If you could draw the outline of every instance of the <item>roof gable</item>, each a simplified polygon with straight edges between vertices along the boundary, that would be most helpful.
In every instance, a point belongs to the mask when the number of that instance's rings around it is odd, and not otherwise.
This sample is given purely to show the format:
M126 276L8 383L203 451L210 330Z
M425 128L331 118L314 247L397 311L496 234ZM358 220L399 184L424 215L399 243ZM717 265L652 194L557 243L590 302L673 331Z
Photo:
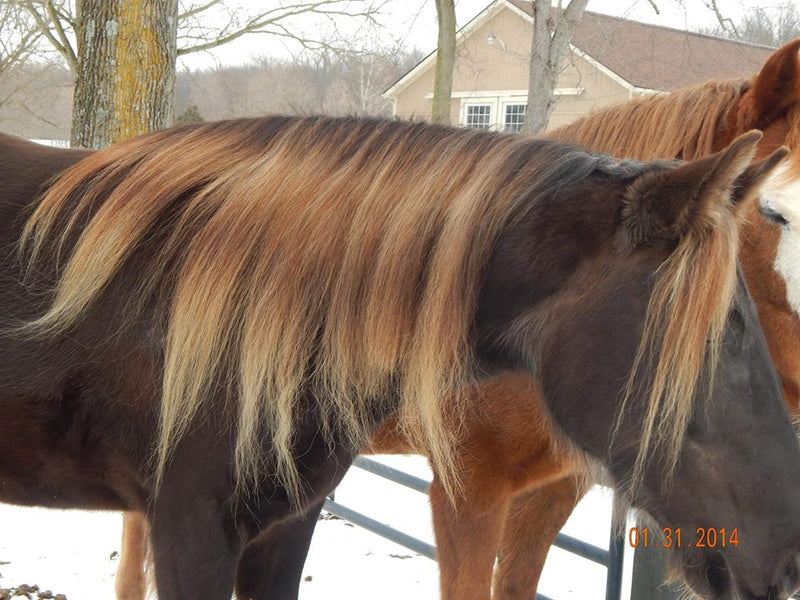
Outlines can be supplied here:
M428 69L435 67L436 49L427 55L382 93L384 97L394 97L423 72ZM496 0L488 5L477 15L471 19L468 23L458 30L456 34L456 48L468 38L472 32L479 28L506 6L505 0Z

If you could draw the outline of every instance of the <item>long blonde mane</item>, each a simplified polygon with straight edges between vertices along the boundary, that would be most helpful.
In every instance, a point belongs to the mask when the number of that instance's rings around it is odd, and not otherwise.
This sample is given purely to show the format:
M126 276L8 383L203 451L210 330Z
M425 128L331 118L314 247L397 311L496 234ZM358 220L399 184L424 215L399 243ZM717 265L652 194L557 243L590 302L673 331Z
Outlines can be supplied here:
M704 375L711 386L718 361L720 349L736 287L738 244L737 224L728 204L729 190L715 190L718 199L710 203L704 215L695 221L665 262L659 268L647 309L641 342L626 387L617 422L621 423L627 402L637 396L644 398L646 406L637 458L629 482L631 486L638 484L648 462L657 450L662 450L665 462L661 480L667 485L679 460L686 432L695 408L698 385ZM642 386L645 381L649 381L649 389Z
M135 291L143 306L153 296L165 301L166 336L157 473L162 473L171 451L213 390L228 389L238 408L236 466L240 479L252 478L265 469L256 447L264 428L274 442L280 478L296 497L303 492L292 446L304 392L314 392L325 430L343 432L354 449L366 444L375 409L391 395L400 397L401 420L411 434L422 435L440 474L453 481L452 429L445 428L440 405L444 396L468 385L469 336L481 274L495 238L521 195L526 195L552 161L545 151L530 153L531 143L519 137L395 122L347 120L274 118L225 122L143 136L96 153L66 172L44 196L25 228L23 248L33 261L67 255L49 311L27 327L30 334L53 335L75 326L90 304L99 302L110 281L123 269L139 273ZM146 264L129 265L137 249L154 244L159 241Z

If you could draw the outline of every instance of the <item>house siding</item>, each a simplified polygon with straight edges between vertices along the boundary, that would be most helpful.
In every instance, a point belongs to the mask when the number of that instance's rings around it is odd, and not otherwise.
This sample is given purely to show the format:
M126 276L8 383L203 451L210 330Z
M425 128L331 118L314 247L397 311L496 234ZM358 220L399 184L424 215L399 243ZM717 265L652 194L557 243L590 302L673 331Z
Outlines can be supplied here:
M633 95L630 89L597 68L586 59L578 56L572 52L568 56L568 63L559 77L558 88L580 88L584 90L581 94L560 96L548 125L548 131L569 123L594 111L615 104L629 100Z
M530 22L504 6L457 45L453 79L453 99L451 105L451 124L465 124L465 105L472 102L492 104L493 120L501 127L504 101L526 103L525 94L511 96L510 92L519 93L527 88L532 28ZM549 128L558 127L603 106L630 99L629 89L597 68L584 58L571 54L559 78L557 87L583 90L577 95L564 95L560 97L550 121ZM431 113L434 70L433 66L424 70L395 97L395 115L402 118L428 119ZM502 92L496 96L486 97L485 90Z

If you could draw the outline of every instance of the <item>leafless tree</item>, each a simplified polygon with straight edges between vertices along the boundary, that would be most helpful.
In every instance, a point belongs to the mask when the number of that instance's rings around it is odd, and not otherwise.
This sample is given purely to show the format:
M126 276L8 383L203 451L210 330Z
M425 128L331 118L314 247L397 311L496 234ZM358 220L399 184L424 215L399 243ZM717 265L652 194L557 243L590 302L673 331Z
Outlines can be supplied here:
M32 138L57 139L64 139L68 136L70 110L72 99L72 78L69 72L55 61L42 61L38 60L15 64L0 75L0 94L4 100L0 104L0 131Z
M298 17L314 17L317 23L322 19L336 29L337 20L345 19L373 23L387 0L303 0L288 2L270 0L263 2L258 10L245 9L231 0L179 0L177 17L177 55L181 56L202 51L208 51L248 35L259 34L273 36L314 50L330 43L304 33L296 26ZM35 20L39 31L62 56L73 73L77 73L78 63L75 35L81 21L87 19L85 0L8 0L9 6L25 9Z
M0 6L0 74L18 64L24 63L37 48L41 37L41 32L27 12L17 5L3 2Z
M438 37L436 57L432 115L432 122L449 124L450 120L452 85L455 56L456 36L456 24L454 0L435 0L438 22Z
M545 130L557 100L553 93L559 74L563 68L566 55L572 35L582 16L588 0L531 0L531 5L534 16L534 32L531 52L528 100L523 128L526 132L537 133ZM648 0L649 6L660 15L659 3L672 2L684 7L687 2L702 2L705 7L714 14L718 22L717 30L724 32L737 32L737 27L721 11L716 0Z
M334 19L347 18L373 21L379 7L378 0L301 0L290 2L271 0L262 4L257 11L244 11L229 0L177 0L145 0L135 3L122 0L9 0L14 6L26 9L37 24L40 32L63 57L75 77L76 87L71 140L73 145L99 147L135 134L171 125L175 74L177 56L212 49L249 34L266 34L294 42L304 48L319 48L322 42L304 34L295 22L298 16L321 18L335 28Z
M800 36L800 10L795 2L789 1L784 4L769 8L758 7L748 10L740 20L727 27L718 24L714 27L700 28L699 32L773 47L777 47Z
M176 112L180 114L193 103L206 120L273 113L296 114L316 114L378 116L391 116L391 104L381 96L381 92L421 59L421 52L414 50L406 53L398 44L385 48L377 48L370 44L360 46L354 43L348 51L325 50L292 58L263 57L245 66L219 68L201 71L186 71L179 74L176 92Z
M391 103L382 96L382 92L421 59L421 53L415 50L407 51L403 49L404 43L401 39L393 39L380 30L373 29L363 34L351 36L344 46L338 49L331 45L326 52L330 57L327 64L333 75L333 86L337 87L336 102L336 111L346 110L348 114L369 116L390 115Z
M15 97L20 91L29 87L35 77L40 71L35 69L24 69L23 67L32 55L41 50L41 33L33 20L27 12L18 6L10 3L0 3L0 106L5 105Z
M195 52L210 50L240 38L246 35L261 34L284 40L288 43L298 45L305 49L316 50L328 47L339 48L336 42L344 36L338 36L338 24L343 20L364 24L375 24L377 15L386 0L312 0L285 2L266 1L262 3L263 7L255 12L236 6L229 0L207 0L198 2L182 2L178 22L179 56ZM323 21L334 30L322 37L305 33L296 26L297 17L314 17L316 22Z
M537 133L545 129L557 101L552 92L556 85L557 78L563 67L564 60L574 31L582 16L589 0L570 0L564 8L560 0L554 10L549 0L533 0L532 7L534 18L534 29L532 41L529 75L528 100L522 131Z

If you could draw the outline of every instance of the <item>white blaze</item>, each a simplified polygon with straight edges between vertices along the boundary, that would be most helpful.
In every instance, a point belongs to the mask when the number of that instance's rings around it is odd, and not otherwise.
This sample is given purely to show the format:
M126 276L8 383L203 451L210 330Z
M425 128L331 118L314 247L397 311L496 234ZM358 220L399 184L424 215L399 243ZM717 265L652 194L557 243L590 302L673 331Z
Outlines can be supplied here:
M775 270L783 279L786 285L787 299L794 311L800 314L800 178L790 179L788 175L788 164L785 159L762 188L761 201L763 205L781 214L788 223L782 227L774 266Z

